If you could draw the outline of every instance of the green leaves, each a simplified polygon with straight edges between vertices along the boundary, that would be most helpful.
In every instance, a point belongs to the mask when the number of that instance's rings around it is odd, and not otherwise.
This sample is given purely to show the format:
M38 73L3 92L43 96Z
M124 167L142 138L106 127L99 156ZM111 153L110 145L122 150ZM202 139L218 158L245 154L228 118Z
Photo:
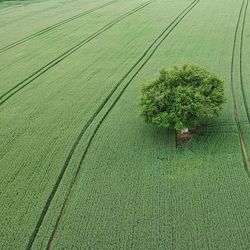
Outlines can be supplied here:
M161 70L158 78L152 81L143 84L141 90L141 98L140 102L141 108L141 114L146 122L163 127L169 127L174 128L179 131L185 128L190 128L198 126L203 121L211 118L219 113L225 100L223 81L198 66L186 64L180 67L175 66L169 70Z

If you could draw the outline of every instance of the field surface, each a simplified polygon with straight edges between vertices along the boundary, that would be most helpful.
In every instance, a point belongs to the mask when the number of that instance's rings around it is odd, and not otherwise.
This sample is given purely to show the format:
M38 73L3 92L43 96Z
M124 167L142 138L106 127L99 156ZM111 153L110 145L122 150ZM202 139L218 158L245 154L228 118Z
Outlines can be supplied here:
M0 1L0 249L198 249L250 249L250 179L250 11L249 0L41 0L11 1ZM220 116L213 120L205 127L200 128L197 134L184 146L176 146L175 131L151 127L139 117L138 99L141 83L157 76L160 69L183 63L193 63L198 64L217 74L225 81L227 101Z

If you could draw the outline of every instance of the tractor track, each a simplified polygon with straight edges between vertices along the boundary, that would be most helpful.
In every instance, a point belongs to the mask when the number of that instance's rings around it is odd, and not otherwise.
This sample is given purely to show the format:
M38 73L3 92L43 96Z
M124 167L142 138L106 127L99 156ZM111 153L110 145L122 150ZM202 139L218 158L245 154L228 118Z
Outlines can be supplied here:
M242 28L241 32L240 43L240 80L242 96L243 96L244 105L246 112L248 121L250 124L250 115L247 102L243 80L243 71L242 67L243 61L243 40L245 28L246 17L248 6L249 0L247 0L247 1L244 13L243 20Z
M91 41L119 22L137 12L144 8L153 2L155 0L151 0L131 10L117 18L105 25L100 29L92 34L88 37L59 56L45 65L28 77L16 85L0 96L0 106L2 105L13 96L36 79L55 66L73 53L78 50L83 46Z
M69 165L71 159L81 139L94 120L108 103L108 102L118 88L129 76L137 66L141 63L141 64L132 76L128 80L109 107L97 124L90 137L87 143L84 151L75 173L71 181L65 198L60 211L54 228L48 243L47 249L51 249L56 232L65 209L73 187L76 180L78 176L83 162L94 138L103 122L109 114L121 97L127 88L133 80L154 54L158 48L175 28L184 18L201 0L195 0L185 8L164 30L153 42L134 65L130 69L115 86L109 94L101 104L91 118L87 122L84 126L73 145L69 154L66 159L65 163L59 175L52 191L45 205L35 228L31 237L28 244L27 249L31 248L33 244L45 217L53 199L56 193L66 171Z
M233 44L233 48L231 62L231 89L233 100L233 108L235 121L237 128L241 146L243 160L245 164L247 173L249 173L250 164L250 160L244 138L242 129L240 123L236 100L236 95L235 88L234 75L235 55L236 51L237 35L239 28L245 2L245 0L243 0L238 19L235 31L234 39ZM241 33L245 30L244 29L245 22L243 21ZM248 0L247 1L246 10L248 5ZM240 67L242 66L242 62L240 62ZM247 16L245 14L243 18ZM240 60L242 59L240 56ZM240 36L243 37L243 35Z
M69 18L63 20L57 23L40 30L34 33L23 38L12 43L1 48L0 49L0 53L2 53L9 50L10 49L26 42L32 39L50 31L58 27L63 25L76 19L92 13L105 7L117 2L117 0L113 0L102 5L91 9L80 13Z
M56 5L58 6L56 6L48 7L48 8L40 10L34 13L34 12L31 14L27 14L29 15L25 16L25 18L28 17L28 18L41 14L41 13L46 11L55 10L61 7L61 6ZM11 5L0 8L0 15L2 14L1 11L5 12L7 8L16 7L21 6L17 3L12 5ZM23 20L23 17L19 17L19 18L12 20L9 22L8 21L7 25L11 25L19 21L19 20ZM31 5L30 4L32 3L26 3L25 5L23 1L22 6L26 5L25 6ZM0 0L0 4L8 1L5 0ZM2 25L3 24L0 24L0 28L3 28L6 24ZM38 3L37 1L36 3Z

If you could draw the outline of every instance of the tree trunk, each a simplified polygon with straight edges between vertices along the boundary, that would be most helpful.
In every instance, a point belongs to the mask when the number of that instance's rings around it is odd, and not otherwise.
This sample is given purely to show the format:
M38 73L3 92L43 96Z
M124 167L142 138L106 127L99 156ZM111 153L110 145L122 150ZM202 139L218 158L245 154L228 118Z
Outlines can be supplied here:
M181 130L181 134L187 133L189 130L190 129L186 128Z

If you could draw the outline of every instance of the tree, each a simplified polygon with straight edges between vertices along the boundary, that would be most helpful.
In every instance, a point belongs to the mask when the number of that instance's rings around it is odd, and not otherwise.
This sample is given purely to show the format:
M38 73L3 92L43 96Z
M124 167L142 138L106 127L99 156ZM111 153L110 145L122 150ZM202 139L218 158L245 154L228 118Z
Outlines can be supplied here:
M224 85L222 80L198 66L186 64L180 67L176 66L169 70L161 70L158 78L154 80L144 83L141 89L141 97L140 101L141 109L141 114L144 118L146 122L162 127L167 127L176 129L179 132L189 128L195 128L209 119L217 115L222 108L222 104L225 102Z

